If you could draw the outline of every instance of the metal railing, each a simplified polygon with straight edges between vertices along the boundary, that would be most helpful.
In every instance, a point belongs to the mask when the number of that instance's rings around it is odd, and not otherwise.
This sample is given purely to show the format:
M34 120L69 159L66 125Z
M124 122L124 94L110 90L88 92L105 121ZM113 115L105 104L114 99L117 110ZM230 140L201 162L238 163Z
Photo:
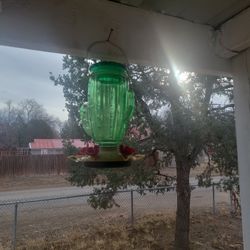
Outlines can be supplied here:
M102 210L94 209L89 205L87 201L91 194L83 194L68 196L64 196L40 199L36 199L5 202L0 204L0 250L2 245L4 249L16 249L18 245L23 246L26 244L25 242L47 233L53 229L53 227L57 230L65 230L70 227L79 226L83 227L85 225L93 224L93 221L98 222L105 218L111 219L118 218L133 224L136 218L148 213L152 213L170 211L174 211L176 207L176 196L175 187L157 187L157 188L122 190L116 193L115 198L118 204L110 209ZM231 210L232 201L230 201L231 195L216 189L215 185L209 188L197 188L197 186L192 186L191 209L197 207L204 207L209 209L214 215L218 206L225 205ZM61 219L67 217L68 223ZM168 192L159 192L167 189Z

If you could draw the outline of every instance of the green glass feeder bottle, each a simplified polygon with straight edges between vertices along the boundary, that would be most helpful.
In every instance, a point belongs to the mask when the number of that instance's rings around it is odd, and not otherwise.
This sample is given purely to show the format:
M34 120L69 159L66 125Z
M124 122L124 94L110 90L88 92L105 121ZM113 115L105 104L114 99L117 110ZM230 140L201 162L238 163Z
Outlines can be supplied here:
M124 65L113 62L101 62L95 64L90 67L90 77L88 85L88 103L83 104L80 110L81 123L86 133L92 137L95 143L100 146L100 150L97 159L91 163L99 166L118 165L122 166L126 162L119 152L118 148L126 132L130 120L133 114L134 108L134 93L129 88L129 81L128 74Z

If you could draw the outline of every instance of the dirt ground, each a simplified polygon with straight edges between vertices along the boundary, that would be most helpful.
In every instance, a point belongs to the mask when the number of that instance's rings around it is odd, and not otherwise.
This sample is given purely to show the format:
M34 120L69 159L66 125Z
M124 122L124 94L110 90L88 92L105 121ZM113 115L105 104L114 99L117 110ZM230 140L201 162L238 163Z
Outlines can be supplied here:
M32 189L48 188L59 187L64 187L71 186L71 184L65 179L69 176L65 174L66 175L54 175L32 176L18 176L14 178L0 178L0 192L7 191L23 190ZM191 170L191 172L190 177L194 177L198 174L199 174L204 170L204 166L201 165L196 168ZM164 171L165 174L169 174L171 176L175 176L176 174L176 168L171 167L173 168L167 168Z
M172 250L173 248L175 221L175 214L170 211L166 213L155 213L145 215L136 220L133 227L121 217L114 217L111 219L108 217L101 219L97 223L93 223L86 227L77 226L63 231L57 230L49 232L41 238L31 239L27 239L26 244L18 247L18 249L27 250L47 250L51 249L56 250L78 250L82 249L95 250L122 250L126 249L147 250ZM191 221L190 242L191 250L211 250L215 249L228 250L243 250L242 242L241 221L240 217L233 217L225 210L221 209L216 215L212 215L207 209L197 209L192 210Z

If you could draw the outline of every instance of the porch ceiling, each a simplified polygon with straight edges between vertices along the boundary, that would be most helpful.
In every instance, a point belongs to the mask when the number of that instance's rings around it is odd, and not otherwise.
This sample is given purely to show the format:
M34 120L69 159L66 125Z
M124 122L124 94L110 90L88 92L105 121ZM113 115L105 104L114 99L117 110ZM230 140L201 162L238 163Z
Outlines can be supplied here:
M131 63L152 64L165 66L170 64L184 70L190 70L210 73L231 73L231 61L226 59L236 54L226 49L224 55L221 50L229 47L234 51L244 50L250 43L246 38L249 32L247 25L241 25L248 22L250 15L250 11L242 11L250 5L250 0L145 0L34 0L0 0L0 45L4 45L39 50L86 56L88 46L95 41L106 39L111 28L115 29L110 40L122 48ZM121 61L125 59L120 54L110 48L101 47L94 50L90 56L110 60ZM216 33L214 27L226 22L225 26L225 36L219 37L219 51L216 51ZM229 19L236 14L242 18L233 18L231 24ZM238 28L244 26L245 30Z
M250 6L250 0L104 0L106 1L110 1L147 10L152 11L166 15L181 18L193 22L212 26L217 27Z

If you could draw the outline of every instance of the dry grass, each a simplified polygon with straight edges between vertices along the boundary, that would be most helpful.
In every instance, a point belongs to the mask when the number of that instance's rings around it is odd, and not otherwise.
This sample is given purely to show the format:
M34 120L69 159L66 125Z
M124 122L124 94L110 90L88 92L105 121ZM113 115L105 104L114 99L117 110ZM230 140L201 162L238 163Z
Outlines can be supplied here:
M71 186L69 182L66 179L67 175L44 175L42 176L19 176L12 178L1 178L0 181L0 192L3 191L12 191L21 190L34 189L47 188L60 187L64 187Z
M104 221L98 225L93 225L87 229L75 228L62 234L58 232L48 232L46 236L42 238L34 240L29 240L25 246L21 246L17 249L28 250L53 250L78 250L82 249L93 250L125 250L129 249L144 250L169 250L173 249L174 231L175 224L173 213L165 214L160 213L145 216L137 220L133 228L118 218L112 221ZM221 210L216 216L212 216L211 213L203 209L202 211L197 209L192 213L191 220L191 250L210 250L214 249L239 250L243 249L242 243L241 226L241 219L238 217L232 217L225 211Z

